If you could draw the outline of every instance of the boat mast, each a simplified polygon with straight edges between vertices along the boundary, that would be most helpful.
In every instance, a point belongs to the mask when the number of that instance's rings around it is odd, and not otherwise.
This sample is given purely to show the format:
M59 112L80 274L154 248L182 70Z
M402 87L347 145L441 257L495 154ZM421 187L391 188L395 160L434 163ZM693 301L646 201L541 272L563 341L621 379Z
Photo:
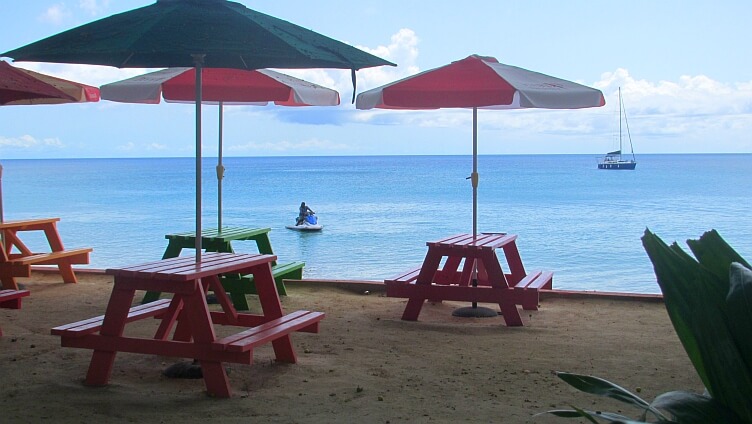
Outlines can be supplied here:
M618 87L619 103L619 156L621 156L622 144L622 100L620 87Z
M623 109L624 119L625 123L628 134L628 138L630 143L630 149L632 156L632 162L636 161L634 154L632 142L631 137L631 133L629 129L628 122L627 113L626 115L626 110L623 106L623 100L621 96L620 86L619 88L620 108L620 116ZM621 148L621 118L620 120L620 150Z

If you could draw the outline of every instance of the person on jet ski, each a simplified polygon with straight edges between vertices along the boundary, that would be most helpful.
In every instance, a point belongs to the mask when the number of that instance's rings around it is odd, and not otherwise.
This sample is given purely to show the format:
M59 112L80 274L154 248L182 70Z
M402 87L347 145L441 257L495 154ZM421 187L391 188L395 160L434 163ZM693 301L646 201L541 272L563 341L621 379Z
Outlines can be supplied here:
M305 220L308 214L315 214L315 212L308 207L305 203L306 202L301 202L301 204L299 210L299 216L298 216L296 221L296 225L302 225Z

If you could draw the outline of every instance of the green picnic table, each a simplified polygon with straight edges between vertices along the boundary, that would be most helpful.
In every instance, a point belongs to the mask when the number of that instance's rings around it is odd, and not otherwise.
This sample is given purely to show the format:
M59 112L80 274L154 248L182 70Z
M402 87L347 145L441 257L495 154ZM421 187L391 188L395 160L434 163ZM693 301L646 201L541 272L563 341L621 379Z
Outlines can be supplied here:
M202 248L208 252L216 252L235 253L231 241L255 241L259 253L274 255L269 237L270 228L255 228L224 226L221 231L217 228L202 229ZM223 274L220 279L225 290L229 293L234 305L237 310L248 310L249 306L246 298L246 294L257 294L253 280L253 275L229 274ZM280 263L272 261L272 271L279 295L287 295L283 279L301 279L305 262ZM195 249L196 236L194 231L164 235L168 244L162 259L179 257L183 249ZM160 292L147 291L141 303L147 303L159 299Z

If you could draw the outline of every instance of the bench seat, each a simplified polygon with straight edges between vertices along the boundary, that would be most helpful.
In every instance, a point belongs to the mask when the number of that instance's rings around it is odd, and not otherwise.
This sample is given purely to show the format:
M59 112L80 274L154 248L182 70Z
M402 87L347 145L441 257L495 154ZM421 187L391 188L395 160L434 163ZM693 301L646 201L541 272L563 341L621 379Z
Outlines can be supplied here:
M94 250L91 248L75 248L43 253L37 253L27 256L19 256L16 254L9 254L9 262L12 262L25 265L55 265L61 262L64 262L74 264L89 264L89 254Z
M21 298L24 297L29 296L30 292L27 290L19 290L8 289L4 290L0 290L0 308L13 309L21 309Z
M222 350L238 352L250 351L256 346L275 340L281 336L297 331L305 332L318 333L319 327L319 323L326 315L322 312L315 312L300 310L288 314L281 317L233 335L225 337L214 342L211 347L215 350Z
M74 264L89 264L89 254L94 250L91 248L74 248L57 251L42 253L33 253L30 255L24 255L17 253L7 254L7 261L0 262L0 278L3 287L17 290L18 286L15 280L16 277L31 277L31 265L57 265L60 269L61 274L65 283L78 283L73 270L69 267Z
M71 337L79 337L97 332L101 329L104 319L104 315L64 325L56 327L51 330L52 335ZM162 299L149 303L135 306L130 308L126 322L127 323L146 318L160 315L165 312L171 303L171 299Z
M519 293L519 297L521 300L521 304L524 310L538 310L539 300L539 289L552 289L553 272L547 271L534 271L531 272L514 286L514 290Z
M385 284L396 284L403 283L401 284L411 283L415 282L417 279L421 270L420 266L409 270L390 278L385 280Z
M0 308L15 309L21 309L21 298L24 297L29 296L30 292L27 290L15 290L8 289L4 290L0 290ZM0 329L0 337L3 335L1 327Z
M306 262L289 262L291 263L277 264L272 266L272 272L279 295L287 295L283 279L302 279L303 269ZM247 275L223 275L221 280L225 289L229 293L233 293L233 288L237 292L241 292L243 295L248 294L257 294L253 280L253 274Z
M545 271L533 271L513 286L516 296L515 303L521 305L524 310L538 310L540 289L552 289L553 272ZM391 293L400 298L404 291L399 287L407 284L415 284L421 270L421 266L406 271L384 280L387 290L387 297Z

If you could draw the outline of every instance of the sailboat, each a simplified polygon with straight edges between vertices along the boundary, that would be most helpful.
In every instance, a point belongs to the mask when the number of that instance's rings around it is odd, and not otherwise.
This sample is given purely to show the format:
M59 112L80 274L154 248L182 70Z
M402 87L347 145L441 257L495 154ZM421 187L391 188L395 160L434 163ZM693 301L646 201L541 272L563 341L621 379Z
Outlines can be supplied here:
M628 123L621 93L621 90L619 86L619 150L613 151L606 154L598 163L598 169L630 170L634 170L637 163L635 159L630 132L629 131ZM622 119L625 124L629 142L632 159L624 159L622 155Z

